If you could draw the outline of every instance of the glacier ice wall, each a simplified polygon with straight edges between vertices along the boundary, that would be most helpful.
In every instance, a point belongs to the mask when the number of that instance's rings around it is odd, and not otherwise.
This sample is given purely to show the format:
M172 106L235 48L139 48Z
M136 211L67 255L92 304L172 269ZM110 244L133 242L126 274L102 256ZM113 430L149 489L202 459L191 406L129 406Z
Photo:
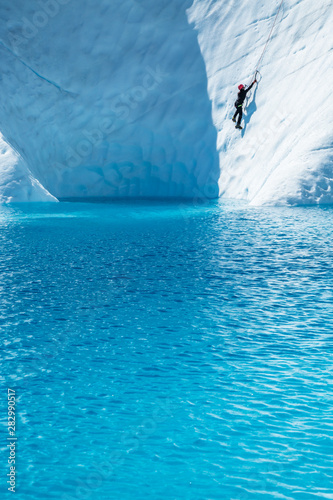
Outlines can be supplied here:
M218 195L219 166L216 145L217 133L212 121L211 103L208 96L206 71L196 34L188 22L186 12L192 1L164 0L23 0L2 0L0 6L0 91L0 130L6 143L11 146L20 160L6 163L11 173L0 172L0 191L3 200L38 199L68 197L119 197L136 196L159 197L214 197ZM24 169L30 189L22 182ZM15 171L21 182L15 183Z
M133 0L0 0L0 130L2 134L0 153L0 200L50 199L66 197L109 196L159 196L214 197L220 192L223 197L245 199L254 204L333 203L333 144L331 84L333 73L332 27L333 13L332 0L285 0L274 31L260 68L260 83L250 96L244 118L245 127L241 134L235 130L231 119L238 83L250 83L281 0Z
M333 41L332 37L333 9L331 0L316 2L309 0L285 0L260 68L261 80L257 88L252 90L244 119L245 125L241 135L235 130L231 118L234 111L233 105L239 83L249 84L264 47L279 7L280 0L241 0L195 0L188 12L189 20L196 30L207 70L209 95L213 103L213 119L218 132L218 147L221 168L220 191L224 197L245 199L254 204L308 204L333 202L333 101L330 95L333 75Z

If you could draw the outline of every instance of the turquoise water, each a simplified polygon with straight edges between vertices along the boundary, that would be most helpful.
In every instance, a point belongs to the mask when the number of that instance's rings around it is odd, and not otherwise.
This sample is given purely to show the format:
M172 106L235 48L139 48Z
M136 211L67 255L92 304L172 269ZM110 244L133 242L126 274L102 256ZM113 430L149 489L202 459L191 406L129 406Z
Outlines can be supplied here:
M333 281L332 264L333 208L250 208L244 205L216 202L195 206L181 202L95 203L64 203L17 205L0 208L1 370L1 423L6 424L7 386L17 391L17 499L180 500L333 499L332 425L332 360ZM1 461L7 465L6 428L2 425ZM6 496L5 472L1 476L1 499Z

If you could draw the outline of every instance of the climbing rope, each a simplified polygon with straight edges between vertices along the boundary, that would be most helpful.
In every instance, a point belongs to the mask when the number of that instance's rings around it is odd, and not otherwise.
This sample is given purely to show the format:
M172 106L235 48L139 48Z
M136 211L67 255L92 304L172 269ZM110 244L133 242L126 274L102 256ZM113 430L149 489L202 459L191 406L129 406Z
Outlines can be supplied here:
M258 69L259 68L262 61L268 45L272 37L273 31L277 21L278 17L279 14L283 4L284 0L281 0L281 4L280 2L279 8L275 17L273 25L271 29L267 40L262 53L256 67L254 74L254 80L259 72Z

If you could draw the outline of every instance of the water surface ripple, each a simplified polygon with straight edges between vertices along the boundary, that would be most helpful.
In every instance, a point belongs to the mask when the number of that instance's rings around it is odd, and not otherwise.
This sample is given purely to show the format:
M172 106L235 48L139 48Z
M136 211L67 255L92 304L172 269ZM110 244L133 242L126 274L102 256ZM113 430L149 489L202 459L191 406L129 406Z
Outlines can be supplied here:
M20 500L88 500L212 500L333 499L332 426L332 352L333 280L332 266L333 208L250 208L243 205L217 202L195 206L181 202L150 202L98 204L65 203L17 205L0 208L0 281L1 373L2 377L1 422L6 425L6 387L17 389L18 480L16 498ZM6 434L2 441L1 460L7 465ZM3 474L2 488L6 494Z

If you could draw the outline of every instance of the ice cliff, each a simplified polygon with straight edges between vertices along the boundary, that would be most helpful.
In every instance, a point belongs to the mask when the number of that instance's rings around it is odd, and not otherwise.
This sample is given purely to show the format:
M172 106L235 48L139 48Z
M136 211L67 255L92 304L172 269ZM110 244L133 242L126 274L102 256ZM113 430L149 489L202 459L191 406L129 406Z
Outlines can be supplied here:
M216 149L216 130L212 121L211 104L207 92L207 79L205 67L195 32L188 22L186 10L192 2L172 0L28 0L2 0L0 10L2 20L0 38L1 92L0 129L5 140L29 169L29 173L54 197L137 196L215 197L218 193L219 164ZM25 198L32 192L30 184L22 181L6 189L6 198ZM12 169L17 169L16 158Z
M279 7L281 1L223 0L195 0L189 12L189 19L196 29L208 76L208 92L213 104L213 120L218 132L218 149L221 169L220 192L224 197L245 199L254 204L308 204L333 202L333 102L330 88L333 75L333 6L331 0L284 0L272 37L260 66L261 80L249 99L245 119L245 127L241 134L237 134L230 119L233 112L233 101L239 83L250 83L257 63L260 58Z
M249 100L242 133L234 129L231 119L238 83L249 83L266 41L280 2L241 0L21 0L2 0L0 6L0 201L52 200L75 197L215 197L219 193L228 198L243 198L255 204L270 203L332 203L332 101L329 96L333 57L331 37L333 10L331 1L285 0L260 69L261 81Z

